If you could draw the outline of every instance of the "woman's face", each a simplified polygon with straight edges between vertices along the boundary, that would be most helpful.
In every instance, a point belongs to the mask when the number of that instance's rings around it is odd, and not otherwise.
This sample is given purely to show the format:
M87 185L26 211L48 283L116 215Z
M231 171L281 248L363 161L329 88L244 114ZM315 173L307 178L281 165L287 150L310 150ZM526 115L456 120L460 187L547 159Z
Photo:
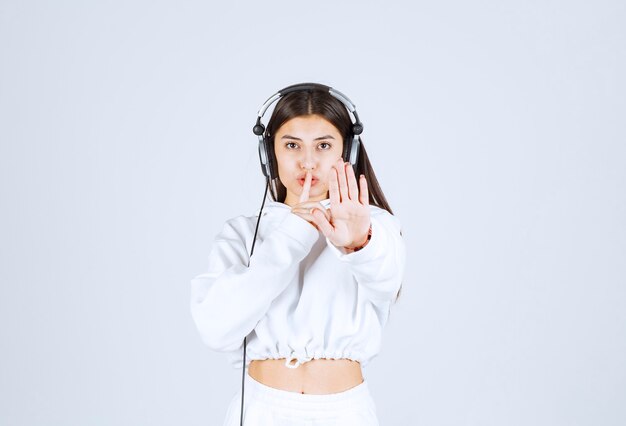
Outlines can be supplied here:
M307 115L293 118L285 122L278 130L275 135L274 146L280 180L287 190L287 194L284 203L292 207L299 203L299 198L302 191L307 170L311 171L312 177L309 200L318 201L328 198L328 184L331 168L343 154L343 140L338 129L326 119L319 115Z

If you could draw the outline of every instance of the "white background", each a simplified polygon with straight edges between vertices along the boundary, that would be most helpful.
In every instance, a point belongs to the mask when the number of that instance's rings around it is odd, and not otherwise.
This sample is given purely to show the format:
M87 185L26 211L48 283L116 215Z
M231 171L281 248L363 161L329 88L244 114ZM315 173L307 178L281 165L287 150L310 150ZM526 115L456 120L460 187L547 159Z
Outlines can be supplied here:
M0 1L0 425L220 425L228 402L241 383L241 373L202 344L189 312L190 279L204 270L213 239L226 219L259 208L264 188L253 127L259 106L279 88L308 80L334 86L352 99L364 124L363 140L392 209L403 224L409 258L402 293L386 327L381 354L368 366L367 376L382 425L455 425L614 426L626 424L626 141L625 40L626 7L619 1L481 1L399 2L349 1L282 2L116 1Z

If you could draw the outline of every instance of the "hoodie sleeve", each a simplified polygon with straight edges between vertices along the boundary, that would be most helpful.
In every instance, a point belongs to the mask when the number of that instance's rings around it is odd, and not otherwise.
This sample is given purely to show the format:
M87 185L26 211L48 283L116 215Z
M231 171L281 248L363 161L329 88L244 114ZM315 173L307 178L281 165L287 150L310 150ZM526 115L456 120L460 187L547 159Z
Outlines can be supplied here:
M253 254L250 258L243 235L241 219L237 218L227 221L222 230L216 237L210 253L208 271L197 276L191 280L191 311L193 319L204 343L214 350L224 352L235 350L242 345L244 337L250 333L269 308L272 302L289 284L297 274L299 262L307 255L319 237L319 232L305 220L290 211L273 231L262 241L256 242Z
M372 212L370 217L372 229L371 239L365 247L359 251L347 253L344 249L335 246L326 238L327 244L339 259L347 264L358 284L368 295L370 299L381 301L388 301L395 300L403 279L406 259L405 246L401 232L401 225L397 218L385 210L379 209Z

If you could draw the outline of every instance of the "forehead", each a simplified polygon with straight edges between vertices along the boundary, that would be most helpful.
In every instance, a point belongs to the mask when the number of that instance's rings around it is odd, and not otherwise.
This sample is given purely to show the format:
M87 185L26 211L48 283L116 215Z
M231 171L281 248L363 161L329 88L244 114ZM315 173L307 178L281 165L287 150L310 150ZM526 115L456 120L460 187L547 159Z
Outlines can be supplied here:
M340 136L340 132L330 121L319 115L307 115L305 116L301 116L295 117L287 121L278 129L277 134L288 134L294 136L298 136L295 134L317 136L319 134L330 134L336 136Z

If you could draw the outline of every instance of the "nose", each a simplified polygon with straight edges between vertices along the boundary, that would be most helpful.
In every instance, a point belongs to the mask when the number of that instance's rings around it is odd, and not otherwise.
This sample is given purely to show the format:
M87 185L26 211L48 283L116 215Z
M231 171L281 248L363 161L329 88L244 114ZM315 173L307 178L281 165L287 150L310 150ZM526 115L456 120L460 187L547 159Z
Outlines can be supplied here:
M317 158L315 153L311 150L303 150L303 152L302 157L300 161L301 165L301 168L306 169L314 169L316 166L317 162Z

